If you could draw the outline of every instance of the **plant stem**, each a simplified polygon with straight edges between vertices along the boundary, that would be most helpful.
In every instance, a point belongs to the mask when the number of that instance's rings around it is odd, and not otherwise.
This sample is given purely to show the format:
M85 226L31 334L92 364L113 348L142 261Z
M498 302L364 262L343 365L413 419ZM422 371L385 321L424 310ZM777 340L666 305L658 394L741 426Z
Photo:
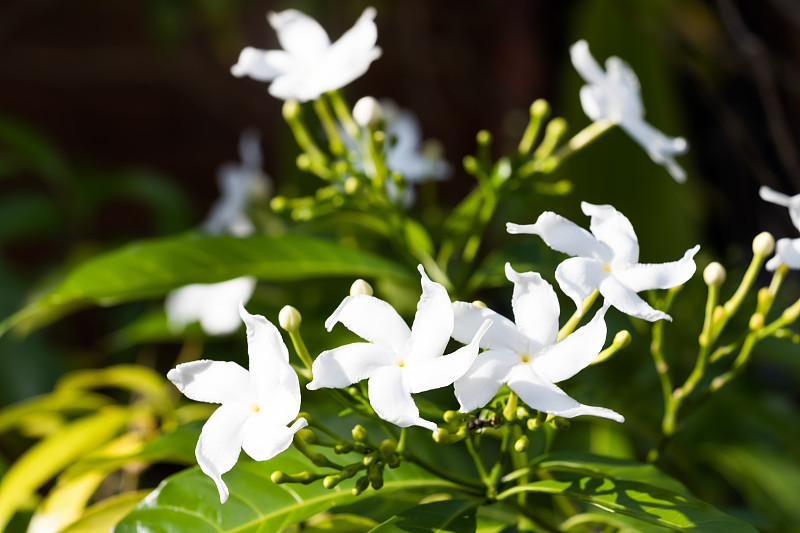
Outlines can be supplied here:
M551 157L556 158L559 162L563 161L576 152L582 149L598 138L604 133L617 124L607 120L598 120L589 125L575 135L564 145L554 151Z
M584 317L599 295L599 291L597 289L584 299L580 315L577 309L571 317L558 332L557 340L561 340L572 332L576 328L582 317Z
M329 140L329 147L332 153L337 156L342 156L344 153L344 145L340 137L338 129L327 102L321 97L313 101L313 106Z

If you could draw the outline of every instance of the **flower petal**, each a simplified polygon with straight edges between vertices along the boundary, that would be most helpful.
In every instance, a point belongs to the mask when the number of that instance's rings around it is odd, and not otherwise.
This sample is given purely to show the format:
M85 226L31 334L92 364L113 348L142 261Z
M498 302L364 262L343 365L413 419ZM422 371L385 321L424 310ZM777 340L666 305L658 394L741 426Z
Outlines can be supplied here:
M448 343L453 330L454 320L453 308L447 291L441 284L431 281L420 264L418 268L421 275L422 294L418 303L417 310L408 341L408 361L422 361L442 356Z
M205 298L198 310L200 314L199 318L201 326L208 335L224 335L232 333L241 327L237 309L240 303L249 301L257 284L256 278L247 276L237 278L223 282L207 285Z
M374 22L376 15L376 9L369 7L364 10L354 26L347 31L334 43L329 48L317 76L322 92L340 88L360 77L367 71L371 63L380 57L382 52L380 48L375 46L377 39L377 28Z
M346 297L324 324L329 332L337 322L341 322L344 326L364 339L391 350L399 355L405 355L409 338L411 333L409 328L392 306L386 302L372 296L361 294Z
M268 21L275 31L282 48L298 59L305 62L312 62L320 59L330 45L329 37L320 24L314 19L295 9L289 9L276 13L272 12L268 14Z
M379 417L400 427L405 427L416 425L435 431L437 427L435 423L420 418L418 409L411 397L410 392L403 379L402 370L399 366L392 365L379 370L368 381L368 392L370 403Z
M221 476L232 468L238 459L243 439L243 428L252 411L250 407L239 403L229 403L219 407L211 416L203 427L195 451L198 463L202 471L214 480L220 494L220 500L223 504L228 498L228 490Z
M527 348L527 341L513 322L501 315L485 307L465 302L453 302L453 308L455 320L452 336L455 340L465 344L470 343L475 334L486 320L492 320L492 325L479 342L481 348L496 349L519 353L524 352Z
M585 81L590 83L599 84L604 81L606 74L602 68L592 55L586 40L579 40L570 47L570 55L571 61L575 69Z
M776 251L774 256L767 262L766 267L769 271L773 271L778 268L782 263L791 269L800 269L800 238L796 239L783 238L776 241Z
M476 333L469 345L461 348L450 354L422 361L415 361L408 363L402 368L403 378L411 393L416 393L441 388L452 384L469 370L478 355L480 341L493 322L487 319Z
M237 77L242 77L247 76L258 81L270 81L283 74L289 71L293 68L291 57L288 53L280 50L272 50L266 51L250 47L245 47L240 54L237 63L231 67L231 74Z
M612 206L608 205L598 205L582 202L581 207L584 213L591 217L590 230L599 241L609 246L613 253L612 264L637 264L639 253L638 239L629 220Z
M465 413L484 406L493 398L505 380L510 369L520 362L519 355L513 351L499 350L488 350L479 354L472 366L465 375L456 381L454 385L455 394L460 406L460 411Z
M598 287L606 302L624 313L634 317L641 318L652 322L658 320L663 319L671 321L671 317L665 313L654 309L642 299L632 290L624 285L613 276L608 276L603 279Z
M611 261L612 253L608 246L598 241L592 234L565 218L552 212L544 212L538 218L535 224L529 225L519 225L507 222L507 231L512 234L524 233L539 235L547 245L555 250L572 256L591 257L606 262Z
M307 426L307 421L302 417L298 419L289 427L275 422L268 411L262 410L249 417L244 427L242 448L250 457L257 461L267 460L286 450L291 444L295 433L300 429Z
M683 137L670 137L655 128L641 118L626 114L619 123L620 127L636 142L643 148L654 162L664 166L676 182L682 183L686 181L686 174L683 168L677 164L673 156L685 153L688 149L688 142Z
M594 259L579 257L573 257L561 262L556 269L555 277L562 291L575 302L578 314L582 314L583 306L583 300L591 294L609 274L600 262Z
M224 403L232 401L246 403L254 400L254 394L251 389L249 372L236 363L207 360L199 360L181 364L169 371L167 376L183 394L192 400L213 403Z
M657 264L637 264L624 269L615 269L612 274L621 283L635 292L654 289L667 289L683 284L693 276L696 270L696 265L693 258L701 246L698 245L686 251L683 257L679 261Z
M514 270L509 263L505 264L505 272L508 279L514 283L512 302L516 325L529 341L528 351L537 352L543 348L555 342L558 333L559 305L557 295L551 286L537 272L519 273Z
M603 306L589 323L583 326L572 333L531 361L531 365L535 373L552 383L557 383L573 376L590 364L597 356L602 349L606 339L607 331L604 316L608 306Z
M792 196L786 195L763 185L759 190L760 197L764 200L775 204L789 208L791 218L796 228L800 231L800 194Z
M569 418L581 415L589 415L607 418L620 422L624 422L624 417L607 408L589 406L581 404L569 396L558 387L539 376L535 372L529 365L518 365L511 369L507 383L512 390L529 406L534 409L559 416Z
M370 343L353 343L322 352L314 361L312 365L313 380L306 386L310 390L315 390L321 388L342 388L372 376L382 368L396 363L398 356L392 352L376 344Z

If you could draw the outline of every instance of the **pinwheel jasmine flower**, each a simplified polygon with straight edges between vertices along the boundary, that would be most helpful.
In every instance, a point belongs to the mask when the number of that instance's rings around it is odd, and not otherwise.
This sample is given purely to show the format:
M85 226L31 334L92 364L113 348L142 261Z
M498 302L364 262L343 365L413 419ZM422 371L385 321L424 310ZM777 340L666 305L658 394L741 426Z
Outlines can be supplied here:
M169 371L167 376L187 398L197 401L222 404L211 416L203 427L196 448L196 457L201 470L216 482L222 504L228 499L229 491L221 476L234 466L242 449L256 461L268 460L289 447L295 432L308 424L303 417L296 419L300 406L300 392L298 378L289 363L288 351L276 327L262 316L249 314L240 304L239 311L247 329L249 372L234 362L202 360L181 364Z
M620 58L613 56L607 59L605 72L590 53L588 43L583 39L571 45L570 54L573 65L580 75L588 83L580 89L580 98L583 109L587 116L594 121L607 120L617 124L643 148L654 162L664 166L675 180L682 183L686 180L686 174L683 168L675 162L674 156L685 153L688 149L688 144L683 137L668 137L645 121L639 81L630 66Z
M256 278L245 276L218 283L206 284L192 284L181 287L169 293L165 300L165 309L170 329L178 335L188 324L199 322L204 332L209 335L227 335L237 330L241 324L237 309L240 302L247 302L254 292L257 282Z
M365 9L355 25L333 44L324 29L313 19L301 12L293 9L268 14L268 21L276 32L283 50L261 50L250 47L243 48L237 63L230 69L233 75L239 77L247 76L260 81L271 81L269 92L275 97L286 100L293 99L303 102L316 99L324 92L341 88L364 74L372 62L380 57L381 49L375 45L377 40L377 30L374 20L377 11L372 7Z
M559 305L555 291L537 272L519 273L506 263L506 276L514 285L512 305L516 323L487 308L466 302L454 302L455 324L452 337L461 342L471 338L478 327L487 320L492 320L492 325L479 341L480 347L488 349L479 355L467 373L455 382L455 393L463 413L483 406L491 400L504 382L532 409L564 417L592 415L623 422L625 418L610 409L584 405L572 398L554 384L571 377L590 364L601 351L606 338L605 306L600 309L589 323L557 342L559 313Z
M584 213L591 218L590 233L572 222L552 212L543 212L534 225L507 224L507 232L514 234L522 233L538 235L554 250L574 256L560 263L556 270L555 276L562 291L575 301L579 314L582 309L582 301L596 289L604 296L606 303L629 315L651 321L662 319L672 320L667 314L654 309L635 293L645 290L670 288L684 283L694 274L696 267L693 258L700 246L689 249L679 261L660 264L642 264L638 263L639 249L638 240L628 219L610 205L594 205L583 201L581 206Z
M773 271L783 264L792 269L800 269L800 238L791 239L789 238L781 238L776 243L776 251L774 256L767 262L766 266L768 270ZM791 219L796 228L800 231L800 194L792 196L786 195L763 185L759 190L759 194L763 200L788 208Z
M326 322L326 328L330 331L338 321L369 342L354 343L323 352L315 360L312 367L313 381L306 386L311 390L322 388L342 388L367 378L370 403L379 417L401 427L416 425L433 430L437 429L436 423L421 418L411 394L443 387L451 384L468 370L478 354L478 344L491 322L477 324L469 344L448 355L443 354L452 332L454 322L452 304L444 287L430 280L420 265L422 293L411 330L391 305L380 299L364 294L347 296Z

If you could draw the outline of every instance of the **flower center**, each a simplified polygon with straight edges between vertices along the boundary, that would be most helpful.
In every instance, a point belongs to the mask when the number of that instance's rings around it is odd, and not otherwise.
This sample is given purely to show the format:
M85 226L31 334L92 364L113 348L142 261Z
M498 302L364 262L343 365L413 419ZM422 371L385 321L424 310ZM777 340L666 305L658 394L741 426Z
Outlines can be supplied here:
M608 273L611 273L612 271L611 266L608 264L603 264L603 270Z
M402 359L398 359L396 362L397 366L401 368L405 366L405 361Z
M525 352L519 355L521 363L528 363L531 359L531 357L529 353L527 352Z
M252 410L255 414L256 413L260 411L260 406L257 404L253 404L252 406Z

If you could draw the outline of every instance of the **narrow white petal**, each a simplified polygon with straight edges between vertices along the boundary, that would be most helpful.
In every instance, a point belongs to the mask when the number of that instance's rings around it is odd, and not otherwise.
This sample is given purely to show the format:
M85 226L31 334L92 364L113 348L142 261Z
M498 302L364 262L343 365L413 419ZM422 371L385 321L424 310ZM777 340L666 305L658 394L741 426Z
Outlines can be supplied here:
M360 294L346 297L324 324L329 332L337 322L341 322L347 328L364 339L382 346L398 354L404 354L406 350L411 331L403 320L391 305L384 301L369 295Z
M238 307L240 303L249 301L257 284L257 278L246 276L219 283L207 285L207 292L204 299L198 308L200 324L204 331L210 335L223 335L232 333L240 328L240 318L238 312Z
M354 26L342 35L328 50L319 73L319 83L323 92L343 87L366 73L371 63L380 57L381 49L375 46L377 39L377 28L374 22L377 10L371 8L366 8Z
M594 121L603 120L607 120L617 124L621 121L621 115L609 112L608 95L607 91L604 86L594 85L585 85L580 88L579 95L581 106L588 118Z
M268 19L270 24L276 32L282 48L298 59L308 62L321 58L331 44L326 32L316 20L295 9L289 9L278 13L268 13Z
M250 47L245 47L241 52L236 64L231 67L231 73L237 77L242 77L246 76L259 81L270 81L284 73L292 69L293 65L290 56L285 52L277 50L266 51Z
M612 253L608 246L598 241L591 233L565 218L552 212L545 212L540 215L535 224L527 225L507 224L507 231L512 234L525 233L539 235L547 245L557 251L573 256L592 257L606 262L611 260Z
M213 403L224 403L232 401L247 403L254 400L255 395L251 388L249 372L236 363L206 360L200 360L181 364L168 372L167 377L186 396L192 400Z
M613 276L621 283L635 292L654 289L668 289L683 284L693 276L696 270L696 265L693 258L699 250L700 246L698 245L686 251L683 257L679 261L657 264L638 264L625 268L613 270Z
M295 433L307 425L307 421L301 417L290 427L276 423L269 412L262 410L248 418L243 430L243 438L242 449L252 458L257 461L267 460L286 450L291 444Z
M675 161L674 156L685 153L688 149L688 144L683 137L670 137L658 130L642 119L631 115L625 115L619 125L636 143L640 144L655 163L665 166L668 171L675 180L680 183L684 182L686 178L686 173Z
M529 341L529 350L538 351L555 342L558 333L559 305L557 295L551 286L537 272L519 273L514 270L508 262L505 266L506 277L514 284L512 303L516 325Z
M396 364L398 356L392 352L376 344L370 343L353 343L322 352L314 361L312 365L313 380L306 386L310 390L321 388L342 388L372 376L379 370L387 366Z
M206 294L206 284L191 284L176 289L167 294L165 301L165 311L170 329L173 333L178 334L182 332L185 326L198 320L198 309L202 308L202 303Z
M628 63L616 56L612 56L607 59L605 64L607 76L607 80L606 86L614 91L613 95L618 101L617 105L623 115L627 116L644 117L644 111L641 99L641 87L637 76Z
M306 102L318 98L324 91L318 88L309 77L305 71L301 70L293 70L277 77L270 85L268 91L274 97L284 100L297 100L301 102Z
M578 329L536 357L531 362L531 366L536 373L552 383L557 383L572 377L591 363L602 349L606 339L607 330L604 318L607 306L603 306L589 323Z
M571 61L575 69L586 82L593 83L602 83L606 75L604 71L592 55L590 51L587 41L583 40L579 40L570 47L570 55Z
M791 206L792 197L783 193L777 191L766 186L761 186L759 190L759 196L766 201L780 206L787 207Z
M480 341L480 348L499 349L522 353L527 349L527 341L513 322L488 308L465 302L455 302L452 304L455 317L455 321L452 336L455 340L465 344L469 343L486 320L492 320L492 325Z
M454 385L455 394L460 406L460 411L465 413L484 406L492 399L506 379L509 371L512 367L520 362L520 355L514 352L502 350L488 350L479 354L472 366L465 375L456 381Z
M420 418L418 409L413 400L410 392L403 379L402 371L400 367L392 365L379 370L368 381L368 392L370 403L379 417L400 427L406 427L414 425L424 427L433 431L437 428L435 423Z
M776 241L776 251L774 257L767 262L766 267L769 271L773 271L778 268L782 263L791 269L800 269L800 238L796 239L783 238Z
M582 312L583 300L599 287L600 283L609 276L602 263L594 259L579 257L573 257L561 262L556 269L555 277L562 291L575 302L579 316Z
M654 309L642 299L632 290L621 283L612 276L608 276L599 284L599 289L607 304L613 306L622 312L631 316L644 319L652 322L658 320L663 319L671 321L671 317L665 313Z
M211 416L203 427L195 450L198 463L202 471L214 480L220 494L220 500L223 504L229 496L227 487L220 476L232 468L238 459L243 439L243 429L248 417L253 413L250 407L239 403L228 403L218 408Z
M624 422L624 417L607 408L583 405L569 396L558 387L537 375L529 365L521 364L511 369L507 383L512 390L529 406L534 409L559 416L569 418L581 415L589 415L607 418L620 422Z
M416 393L441 388L452 384L469 370L478 355L479 349L479 343L481 339L491 325L491 320L486 320L476 334L470 344L457 350L451 354L426 360L410 362L402 368L403 378L411 393Z
M598 205L582 202L581 207L584 213L591 217L590 230L599 241L609 246L613 253L612 264L634 264L638 262L639 250L638 239L629 220L612 206L608 205Z
M453 330L454 318L452 305L446 289L440 284L430 280L421 265L417 268L421 275L422 293L417 308L409 339L407 352L409 361L421 361L442 356L448 343Z

